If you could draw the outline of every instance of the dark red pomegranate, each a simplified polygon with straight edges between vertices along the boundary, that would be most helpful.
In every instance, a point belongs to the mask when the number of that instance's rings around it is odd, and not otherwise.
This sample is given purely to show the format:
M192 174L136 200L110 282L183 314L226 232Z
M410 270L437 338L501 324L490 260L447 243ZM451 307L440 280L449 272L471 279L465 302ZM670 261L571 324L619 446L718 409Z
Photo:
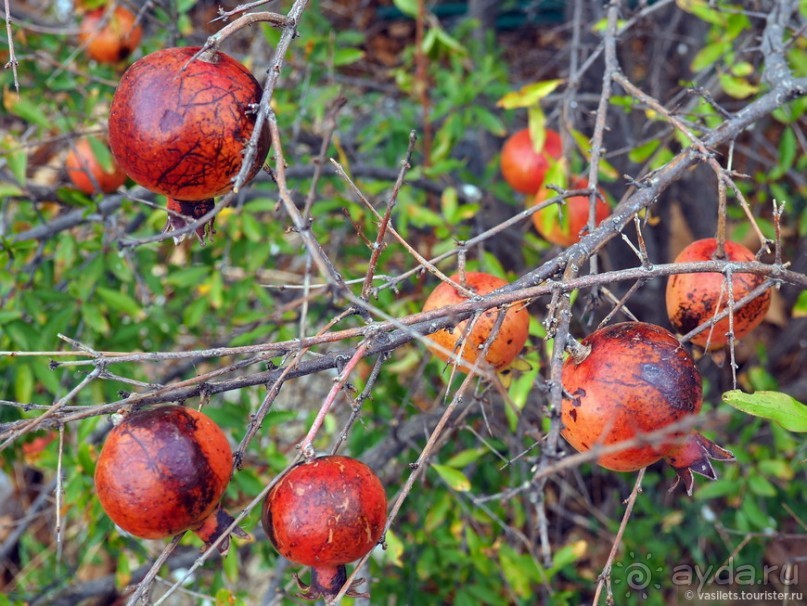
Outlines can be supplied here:
M312 567L311 586L300 584L302 591L301 596L311 599L336 596L347 579L345 565L364 556L378 543L386 522L386 495L380 480L368 466L357 460L343 456L324 456L300 464L288 471L271 490L265 499L262 512L262 523L267 535L281 555L294 562ZM347 595L361 595L351 589Z
M200 412L183 406L171 405L136 412L128 416L110 432L99 456L95 472L95 488L101 505L112 520L125 531L142 538L153 539L168 537L191 529L208 544L216 540L234 519L220 508L220 500L229 482L232 469L232 453L226 437L220 428L208 417ZM226 539L218 548L225 553L229 543Z
M109 140L112 152L119 164L133 180L150 190L184 202L208 201L233 189L233 180L241 169L245 148L254 130L256 105L261 99L262 87L243 65L222 52L206 53L189 63L199 47L165 48L139 59L125 72L113 98L109 121ZM248 180L255 176L263 164L270 145L268 126L263 129Z
M717 314L728 308L728 291L724 274L710 272L708 273L676 274L669 278L666 290L666 305L669 319L676 330L686 333L709 321ZM771 303L771 291L767 290L744 306L734 310L733 327L736 339L744 337L763 321ZM729 318L725 317L712 327L699 333L692 338L692 343L710 351L719 349L728 344ZM694 242L682 250L676 258L675 263L716 260L717 242L715 238L708 238ZM734 301L741 299L764 282L765 277L759 275L734 273L731 282ZM755 255L743 245L727 240L724 245L725 261L755 261Z
M566 394L562 403L563 436L577 451L586 452L596 445L608 446L656 431L699 412L702 405L702 388L700 376L690 355L670 332L658 326L639 322L626 322L605 327L594 332L581 342L583 353L577 360L573 355L565 361L562 370L562 383ZM717 477L708 459L727 461L733 460L733 455L694 431L684 430L597 458L598 465L617 471L634 471L664 458L674 466L689 495L693 492L693 471L712 479Z

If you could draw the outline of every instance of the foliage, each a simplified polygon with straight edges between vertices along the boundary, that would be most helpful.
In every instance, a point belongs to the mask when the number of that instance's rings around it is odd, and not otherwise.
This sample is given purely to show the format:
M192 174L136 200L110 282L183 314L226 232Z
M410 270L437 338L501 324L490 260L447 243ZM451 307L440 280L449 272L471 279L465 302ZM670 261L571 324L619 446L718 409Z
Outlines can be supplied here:
M805 443L794 432L739 410L774 419L759 408L787 406L803 417L796 392L805 357L792 337L804 328L803 264L786 269L781 261L797 261L807 234L805 122L807 99L803 2L791 16L782 1L763 2L769 14L785 14L781 29L737 3L688 1L629 4L615 23L590 2L576 22L571 8L562 29L542 23L501 31L472 19L425 16L422 48L416 48L417 2L395 0L404 17L387 22L345 0L342 13L314 2L303 12L272 98L292 202L303 213L310 202L309 232L347 286L343 290L322 269L289 212L280 181L266 174L242 190L216 218L214 238L202 247L196 240L144 242L164 229L166 200L132 184L115 194L88 196L71 189L61 166L72 139L104 131L111 96L124 67L88 61L71 32L80 18L11 5L20 90L17 97L12 70L3 71L0 152L0 486L14 486L0 512L0 603L76 603L91 579L107 578L106 594L136 584L167 543L136 540L113 526L94 497L92 472L112 414L140 401L181 401L204 409L245 450L224 499L230 512L249 509L241 524L256 540L238 541L226 559L212 557L182 583L194 602L255 604L267 590L282 591L282 603L295 603L290 576L261 532L255 497L290 464L336 378L346 382L313 445L319 451L340 450L369 462L385 482L391 502L403 493L402 509L360 575L371 579L372 603L571 604L591 601L606 563L618 603L664 604L684 588L672 575L673 567L782 566L804 540ZM783 258L762 258L783 286L775 317L742 342L721 367L707 356L698 361L706 386L706 432L731 448L738 462L720 466L717 482L700 481L693 499L666 492L673 475L663 465L649 467L614 561L607 560L634 477L604 470L591 463L553 468L570 449L557 441L555 343L587 334L627 295L627 307L644 321L668 324L657 298L662 269L681 242L713 228L719 212L717 179L725 177L728 236L761 248L754 226L776 241ZM533 318L523 366L508 385L475 377L469 387L425 349L408 326L441 272L455 273L459 256L467 270L488 271L515 281L510 301L528 299ZM560 252L534 234L522 199L499 178L497 151L502 138L529 122L536 133L546 123L566 131L570 172L586 174L592 162L622 224L607 221L578 246ZM205 2L145 4L143 41L134 58L173 44L200 44L223 24L210 25ZM287 30L257 22L222 43L261 79ZM619 46L620 73L662 103L659 109L620 85L602 98L610 42ZM646 268L635 291L623 275L603 283L562 275L566 267L584 268L596 253L605 272ZM199 539L186 534L159 576L173 581L198 558ZM413 465L442 412L455 402L458 410L421 465ZM420 137L401 188L394 187L414 129ZM659 185L681 159L706 167L708 183L684 169ZM344 378L339 374L364 342L379 346ZM692 144L734 128L736 133L705 152ZM793 84L767 78L780 58ZM631 575L641 564L650 573L640 588ZM376 239L381 224L390 228L375 261ZM369 206L328 161L341 165ZM690 30L704 33L702 46L692 49ZM753 103L758 113L746 126L739 122ZM719 404L723 399L747 402L737 410ZM661 60L680 51L680 66ZM244 439L256 418L260 426L252 439ZM551 287L566 280L568 297ZM771 201L787 202L780 218ZM431 317L445 325L463 318ZM734 387L756 395L740 400ZM578 45L566 37L577 28Z

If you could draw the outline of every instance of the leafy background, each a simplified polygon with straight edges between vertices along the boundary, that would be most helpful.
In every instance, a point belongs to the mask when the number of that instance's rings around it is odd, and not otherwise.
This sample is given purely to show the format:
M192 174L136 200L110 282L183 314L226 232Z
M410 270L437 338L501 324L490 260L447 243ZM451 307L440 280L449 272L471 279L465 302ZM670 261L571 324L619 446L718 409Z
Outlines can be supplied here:
M164 200L134 185L117 194L89 197L70 189L62 165L71 140L85 133L104 133L111 95L124 68L88 61L75 37L82 12L32 0L10 3L20 91L16 96L12 70L3 71L0 149L0 449L0 604L109 604L146 571L167 542L140 541L115 529L94 497L92 475L112 410L127 397L221 369L214 395L202 395L206 411L238 445L268 391L255 376L288 365L296 352L279 350L276 356L201 355L75 366L80 345L97 352L186 352L287 342L325 330L365 327L362 315L340 316L351 304L326 287L282 205L272 175L262 174L216 218L216 235L209 243L138 242L164 228ZM309 3L284 62L271 105L280 130L292 200L302 209L311 195L311 233L357 296L379 223L327 161L314 180L322 141L380 213L393 200L391 223L410 248L389 237L378 261L370 305L399 320L419 311L436 278L419 269L411 250L431 259L519 214L525 202L501 180L497 155L505 135L527 124L528 111L497 106L498 100L530 83L563 79L561 86L530 107L588 140L594 131L603 84L607 8L584 2L425 2L380 2L345 0ZM531 338L524 356L529 365L504 392L478 380L465 395L462 414L442 435L380 549L373 554L360 574L371 579L372 604L572 604L592 602L636 477L582 464L533 482L549 430L552 340L546 336L549 295L532 301ZM714 155L725 166L730 152L737 185L765 237L776 238L772 200L787 201L778 240L791 270L803 274L807 260L805 89L807 4L782 1L620 3L617 57L623 74L699 134L748 107L776 85L762 77L774 56L759 43L773 12L786 12L783 59L801 91L761 112L750 128ZM674 567L778 567L766 589L786 590L779 573L788 564L804 573L790 591L807 591L804 505L807 449L799 434L721 404L721 394L735 387L730 366L703 357L697 362L705 380L706 433L735 452L736 464L718 464L720 480L699 482L693 498L668 491L672 471L660 464L649 467L612 564L609 589L617 603L677 604L684 587L675 581ZM314 444L323 453L336 445L367 382L372 387L340 450L372 463L393 498L400 493L429 432L462 381L412 338L390 353L360 361ZM247 450L223 501L232 513L242 510L290 462L338 372L328 369L287 379ZM241 524L256 538L204 563L170 599L177 603L296 603L290 571L264 537L254 508ZM614 203L629 197L631 180L664 167L690 142L659 113L617 87L610 100L599 178ZM805 401L805 296L799 285L782 283L766 322L735 347L737 386L746 391L775 390ZM718 216L715 172L703 161L659 193L642 231L652 263L669 263L688 241L714 235ZM467 267L515 279L553 259L560 252L536 236L528 218L461 249ZM187 0L137 4L147 34L133 59L165 46L201 43L218 29L215 3ZM223 48L262 77L284 32L256 23L226 41ZM590 333L614 305L596 289L583 289L573 297L571 334ZM662 304L664 280L656 277L630 293L628 308L642 320L669 326ZM161 570L152 601L198 558L199 540L186 535ZM603 272L638 266L636 255L623 238L615 237L598 254ZM729 234L757 250L759 243L734 194L728 204ZM350 340L316 344L307 359L352 351L362 340L358 329ZM393 189L413 129L420 136L403 187ZM59 413L28 432L20 422L37 418L68 393ZM585 144L569 158L576 173L586 170ZM170 389L168 398L196 406L201 400ZM448 274L457 268L456 253L438 266ZM628 282L608 285L617 299L627 292ZM286 14L292 2L272 2L268 9Z

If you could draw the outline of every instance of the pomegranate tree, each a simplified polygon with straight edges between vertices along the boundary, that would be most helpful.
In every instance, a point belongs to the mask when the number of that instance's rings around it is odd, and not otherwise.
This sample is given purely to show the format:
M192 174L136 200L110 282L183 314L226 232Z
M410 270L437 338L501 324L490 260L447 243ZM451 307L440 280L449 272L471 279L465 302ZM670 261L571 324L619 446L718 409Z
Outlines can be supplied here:
M164 48L138 60L125 72L113 97L109 120L109 139L112 152L119 164L134 181L154 192L188 204L209 202L213 197L230 192L234 186L234 179L242 167L246 147L254 130L257 106L262 96L262 87L242 64L222 52L205 52L195 59L199 47ZM262 167L270 145L269 127L265 124L246 181L251 180ZM197 218L205 214L192 209L192 216ZM180 226L176 221L171 221L168 228Z
M220 500L229 482L232 469L232 453L226 437L220 428L203 413L183 406L171 405L136 412L129 415L109 433L100 453L95 472L95 489L102 507L113 521L124 530L141 538L154 539L172 536L187 530L193 531L207 544L213 543L234 520L220 507ZM219 551L226 552L229 542L226 538L219 546Z
M669 278L666 290L666 305L669 318L675 329L682 333L686 333L711 320L719 313L728 309L728 291L727 282L723 274L714 272L702 273L676 274ZM747 304L733 311L733 330L736 338L742 338L762 322L770 306L771 292L767 290ZM719 349L728 344L729 318L725 317L709 328L692 337L692 343L710 351ZM692 242L676 257L675 263L717 260L717 240L713 237ZM764 283L765 277L752 274L734 273L731 280L732 296L736 302ZM743 245L727 240L724 244L724 260L741 262L755 260L754 254Z
M640 322L625 322L601 328L581 341L579 355L572 355L563 363L562 382L565 394L562 403L563 436L577 451L586 452L596 446L608 446L644 436L699 413L702 405L702 388L700 376L690 355L670 332L658 326ZM664 436L643 440L631 447L598 457L597 463L608 469L618 471L634 471L664 458L674 467L688 494L693 494L693 471L713 480L717 477L708 459L731 461L734 455L692 430L672 430Z
M353 458L335 455L320 457L295 466L280 478L265 499L262 512L262 524L267 535L279 553L291 561L313 568L309 587L298 581L302 591L300 595L309 599L328 598L337 595L347 579L345 564L357 560L373 549L381 537L386 521L386 495L380 480L368 466ZM350 588L348 595L361 596Z

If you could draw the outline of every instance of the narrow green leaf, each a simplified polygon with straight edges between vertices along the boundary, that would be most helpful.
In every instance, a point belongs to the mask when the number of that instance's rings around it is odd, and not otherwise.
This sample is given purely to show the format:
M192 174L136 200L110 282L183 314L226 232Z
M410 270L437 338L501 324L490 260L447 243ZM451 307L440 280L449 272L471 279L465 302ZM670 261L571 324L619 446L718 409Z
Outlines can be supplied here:
M759 92L759 87L742 78L737 78L727 74L721 74L719 78L720 85L727 94L732 97L738 99L744 99Z
M14 381L15 399L21 403L30 403L33 397L34 383L34 377L30 365L24 363L18 365L16 369Z
M784 428L794 432L807 432L807 406L788 395L780 392L766 391L760 391L750 394L745 393L739 390L732 390L723 394L722 400L737 409L752 415L773 420Z
M459 470L445 465L432 464L432 467L451 489L460 492L466 492L471 489L471 484L465 474Z
M418 0L394 0L394 4L401 12L410 17L415 18L418 12Z
M544 148L546 137L546 117L541 107L536 105L528 108L528 124L530 136L535 152L540 154Z
M347 48L343 49L338 49L334 52L333 59L333 64L338 67L352 64L360 60L364 57L364 53L362 50L353 48Z
M142 312L140 305L131 297L127 294L104 287L99 286L96 291L100 298L111 308L119 312L135 317L139 316Z
M631 162L638 163L643 163L657 150L661 143L658 139L653 139L642 145L631 150L628 157Z
M484 454L485 450L481 448L476 448L474 449L467 449L460 452L451 457L445 464L446 466L460 469L476 461Z
M562 79L541 81L529 84L516 91L509 92L497 101L497 106L506 109L528 108L538 104L542 100L552 93L563 83Z
M113 161L111 153L108 147L101 141L95 137L88 137L87 139L94 157L99 163L103 171L110 174L114 172Z
M16 185L6 182L0 182L0 198L4 199L9 197L22 195L24 193L22 189Z

